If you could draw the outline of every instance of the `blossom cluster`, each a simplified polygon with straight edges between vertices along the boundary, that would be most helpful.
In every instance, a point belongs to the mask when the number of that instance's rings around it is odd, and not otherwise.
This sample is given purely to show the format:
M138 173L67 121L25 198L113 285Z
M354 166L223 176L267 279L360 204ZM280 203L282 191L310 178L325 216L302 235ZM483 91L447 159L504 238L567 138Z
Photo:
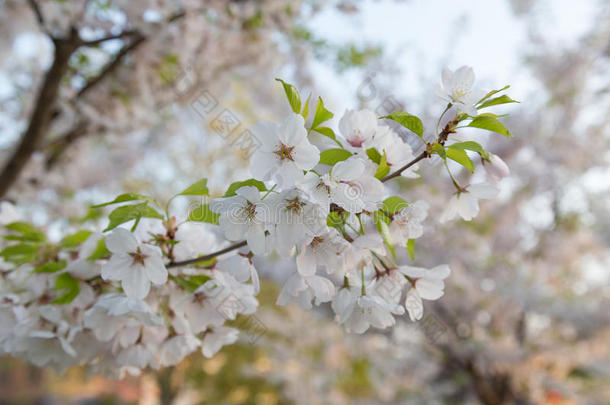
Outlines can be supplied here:
M478 199L494 198L498 194L497 181L509 173L503 161L474 141L455 141L450 138L460 124L511 136L495 115L478 110L514 101L507 96L475 95L473 70L464 66L455 72L444 70L439 94L449 102L442 116L450 118L432 142L425 141L421 119L401 110L380 118L368 110L347 110L338 122L338 133L322 124L334 117L319 98L313 116L309 117L309 99L303 107L297 89L281 80L292 111L281 123L261 121L252 130L261 145L250 158L251 179L230 184L224 196L202 204L179 220L169 212L170 201L163 205L150 197L128 192L99 207L115 205L104 233L81 230L64 237L59 243L50 243L43 232L18 218L13 206L3 205L0 219L6 226L7 246L0 252L2 271L0 282L0 351L20 356L37 365L63 370L74 365L87 365L91 371L119 376L172 365L199 349L207 358L239 338L238 318L254 314L258 306L259 278L254 264L258 256L278 256L295 259L292 273L284 275L284 283L277 299L277 305L297 305L307 310L328 302L337 322L350 332L363 333L370 328L387 329L406 313L413 322L423 318L423 301L442 298L450 268L445 263L428 269L401 262L397 249L404 249L414 261L415 240L423 236L429 205L424 201L410 201L395 194L391 180L399 176L406 180L418 177L419 163L436 154L445 164L456 191L439 218L442 223L458 216L469 221L479 213ZM480 156L491 182L461 186L451 172L448 159L474 172L474 165L468 152ZM417 152L388 124L393 121L421 140L422 150ZM176 195L208 197L207 180L203 179ZM224 235L224 241L216 236L214 228Z

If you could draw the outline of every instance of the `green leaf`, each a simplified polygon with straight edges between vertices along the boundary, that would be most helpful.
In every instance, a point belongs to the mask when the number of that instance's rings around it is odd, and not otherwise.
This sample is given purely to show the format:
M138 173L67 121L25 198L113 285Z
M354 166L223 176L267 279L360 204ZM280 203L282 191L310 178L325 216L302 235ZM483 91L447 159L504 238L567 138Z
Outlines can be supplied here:
M124 223L134 220L138 223L142 217L161 219L164 217L145 203L141 203L139 204L120 206L110 213L109 218L110 222L104 232L111 230Z
M219 220L220 214L212 212L208 204L202 204L191 211L188 218L189 221L203 222L215 224L217 225Z
M408 239L406 247L408 253L412 260L415 260L414 250L415 248L415 239Z
M387 199L383 201L383 206L385 211L391 214L395 214L408 206L408 203L402 198L398 196L392 196L387 198Z
M319 96L316 108L314 118L312 123L312 127L315 131L320 124L333 118L334 114L325 108L322 100ZM333 139L335 139L333 132Z
M107 249L105 242L105 238L103 237L99 239L97 243L96 248L92 254L88 257L87 256L87 260L92 261L100 259L106 257L112 253Z
M190 186L183 191L176 195L205 195L207 196L209 191L207 185L207 178L203 178Z
M6 224L6 228L12 231L22 234L17 237L7 238L5 239L14 240L26 241L37 242L41 242L45 240L45 234L30 224L23 222L14 222L7 225Z
M439 155L443 160L446 160L446 154L444 146L438 143L436 143L432 145L432 151Z
M55 285L55 289L62 293L50 302L57 304L68 304L72 302L78 295L80 291L79 284L78 280L70 275L69 273L64 273L59 275L56 281Z
M384 177L390 172L390 168L387 164L386 156L385 151L381 159L375 175L376 178L381 180Z
M396 111L391 114L380 118L390 119L397 122L413 132L423 139L423 132L424 128L421 120L416 116L410 114L404 111Z
M519 103L518 101L511 99L509 96L505 95L501 95L503 96L496 97L488 100L484 102L479 106L478 105L477 109L482 109L490 106L503 104L510 103Z
M509 85L506 86L498 90L493 90L488 93L480 100L475 104L479 104L486 100L495 94L496 94L509 88L511 86Z
M334 149L329 149L324 151L320 153L320 161L319 163L328 165L333 166L337 163L345 160L352 156L352 153L344 149L336 148Z
M289 103L293 111L298 115L301 111L301 102L300 97L296 88L296 87L283 81L282 79L277 78L274 80L281 82L283 87Z
M447 149L446 153L447 157L451 159L465 167L472 173L474 172L474 165L464 149Z
M380 164L381 158L382 157L380 153L375 148L371 148L365 151L367 155L371 160L372 161L377 164Z
M181 276L170 275L170 279L175 282L179 286L187 290L190 292L194 292L198 288L206 282L210 280L211 278L205 275L195 275L191 276L179 275Z
M60 243L62 247L67 248L73 248L77 247L86 240L93 233L88 230L81 230L73 234L68 235L63 238Z
M488 116L478 116L471 121L468 127L472 127L479 128L487 130L498 133L505 136L509 138L511 137L511 135L505 126L499 121L495 118Z
M67 263L66 260L61 260L59 261L49 261L42 265L37 267L34 269L34 273L53 273L61 270L65 268Z
M29 262L35 259L37 256L39 248L39 244L33 243L22 243L10 246L9 246L0 251L0 256L6 260L16 264L21 264Z
M311 93L310 93L303 107L301 114L306 121L309 111L309 102L311 97Z
M320 133L320 134L329 138L333 140L339 147L343 148L343 146L336 138L336 136L334 132L331 128L325 127L315 127L317 128L313 128L313 131Z
M152 204L160 207L159 203L151 197L146 196L134 193L126 193L118 196L113 200L109 202L104 203L92 206L92 208L98 208L110 205L126 202L139 200L148 202Z
M479 143L472 141L466 141L464 142L460 142L452 144L448 146L448 149L464 150L470 150L478 153L484 158L488 156L488 154Z
M236 195L236 192L239 188L247 186L252 186L256 187L260 191L267 191L266 187L264 183L258 180L254 179L247 179L249 180L235 182L230 185L227 191L223 197L228 197Z

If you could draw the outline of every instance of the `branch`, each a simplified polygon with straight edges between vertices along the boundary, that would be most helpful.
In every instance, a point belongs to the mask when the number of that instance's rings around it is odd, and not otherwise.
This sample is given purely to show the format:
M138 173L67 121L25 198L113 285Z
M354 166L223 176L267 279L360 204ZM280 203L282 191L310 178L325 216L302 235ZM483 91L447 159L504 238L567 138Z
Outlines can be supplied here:
M140 35L137 31L133 30L129 30L131 31L125 31L115 35L111 35L97 39L89 41L83 41L82 44L84 46L94 46L106 41L115 39L119 39L131 36L136 36Z
M53 64L47 72L42 85L36 99L28 127L22 137L18 146L8 160L0 175L0 197L3 197L16 180L37 147L47 130L62 78L67 71L69 59L78 46L78 35L73 29L69 38L65 39L54 39L55 48Z
M421 160L427 157L428 157L428 155L427 151L424 151L413 160L403 166L394 172L381 179L381 182L385 182L391 179L401 175L401 173Z
M60 138L50 142L47 146L50 150L49 155L46 159L45 166L48 170L52 169L59 160L60 156L64 153L68 146L87 133L88 124L84 121L79 121L73 128Z
M425 150L413 160L403 166L394 172L381 179L381 182L385 182L391 179L400 175L404 171L418 162L426 158L431 156L427 149ZM438 136L437 143L444 145L448 137L451 133L455 133L455 127L458 123L458 120L453 120L446 124L446 125ZM431 144L427 144L428 147Z
M177 262L173 262L166 265L167 268L172 268L192 264L196 263L210 260L218 256L232 251L238 249L247 245L247 241L241 241L228 247L204 256L200 256L200 257Z
M121 62L124 57L143 43L147 38L137 32L133 34L135 38L130 44L123 47L117 54L112 61L107 64L101 71L98 75L89 80L86 84L77 94L77 98L82 96L94 87L106 77L119 67Z
M34 13L42 31L46 33L50 36L51 36L47 30L46 26L45 25L45 19L38 4L36 0L28 0L28 2Z

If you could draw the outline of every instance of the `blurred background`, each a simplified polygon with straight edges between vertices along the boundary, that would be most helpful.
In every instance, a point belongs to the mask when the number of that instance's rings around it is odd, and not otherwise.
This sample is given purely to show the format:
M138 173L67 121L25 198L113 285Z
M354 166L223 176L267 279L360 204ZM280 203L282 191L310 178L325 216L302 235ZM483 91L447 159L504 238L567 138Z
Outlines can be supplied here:
M432 204L425 234L418 242L416 262L423 267L448 262L453 270L443 299L425 307L426 317L416 325L403 317L392 330L350 336L334 323L327 307L312 313L273 305L290 262L257 263L264 280L256 319L263 333L244 333L238 343L224 348L212 359L194 356L171 369L114 382L73 369L61 376L8 357L0 358L0 403L13 404L282 404L610 404L610 115L610 3L606 0L334 1L216 0L0 0L0 159L10 166L0 177L0 197L15 204L22 215L58 239L75 224L99 230L101 213L88 207L128 190L166 199L202 177L208 177L212 195L220 195L233 180L246 178L251 141L247 131L259 118L276 120L289 109L276 76L295 84L304 95L321 96L338 119L346 108L371 108L381 115L400 108L420 116L429 132L445 106L433 93L443 67L473 66L479 86L490 91L511 84L510 95L522 103L500 107L514 139L476 133L488 150L501 156L511 168L511 176L501 182L501 198L485 204L473 223L458 221L440 228L437 218L449 197L446 175L433 165L423 164L420 180L400 179L400 192L408 201L424 198ZM108 32L118 38L97 43L93 40ZM91 44L76 46L72 40L77 33Z

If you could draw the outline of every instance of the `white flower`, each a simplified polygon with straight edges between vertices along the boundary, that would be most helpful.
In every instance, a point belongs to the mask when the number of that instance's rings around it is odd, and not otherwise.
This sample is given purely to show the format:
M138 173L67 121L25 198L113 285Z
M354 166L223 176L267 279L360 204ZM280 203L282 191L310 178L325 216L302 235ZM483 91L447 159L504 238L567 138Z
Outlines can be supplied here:
M151 282L157 285L162 285L167 281L168 273L163 262L161 252L158 247L138 243L135 237L128 230L121 228L116 228L106 238L106 245L112 256L108 262L102 265L101 275L104 280L119 280L127 296L142 299L148 295Z
M343 256L345 257L345 268L348 272L348 276L353 274L358 270L371 265L374 253L380 256L384 256L386 253L383 240L379 233L370 233L358 236L349 244L350 248Z
M459 110L471 116L476 116L478 113L475 105L480 99L482 95L477 91L472 88L475 80L475 75L473 69L467 66L462 66L454 72L445 67L442 72L442 85L437 85L437 95L450 103L456 105Z
M165 341L161 346L157 354L157 362L159 366L164 367L176 365L183 359L197 349L201 343L199 339L192 335L177 335Z
M254 294L258 294L260 290L260 284L258 274L252 262L249 258L239 255L235 255L220 261L216 264L215 269L220 269L227 272L229 274L239 283L244 283L250 279L254 290Z
M293 185L303 177L303 172L312 169L319 161L320 151L308 141L303 116L291 113L282 124L278 124L266 121L261 121L254 126L252 130L254 135L261 143L252 156L250 163L250 170L255 178L263 180L273 180L281 188Z
M429 205L424 201L419 200L400 210L393 216L392 221L389 227L390 235L393 242L397 245L405 245L409 239L416 239L423 235L423 228L422 223L425 219L427 217Z
M179 242L174 246L173 252L175 260L179 261L189 259L218 249L216 236L208 229L205 223L195 222L190 221L181 224L175 234L175 240Z
M366 288L366 293L362 295L361 286L356 285L342 288L336 295L331 305L337 315L337 319L340 324L344 324L347 331L360 334L365 332L371 326L382 330L395 324L395 320L392 314L399 315L404 314L404 307L387 301L381 297L375 294L375 283L373 280Z
M293 303L304 309L312 309L312 300L316 299L314 304L318 305L322 303L331 301L335 293L335 286L330 280L320 276L313 275L307 276L303 276L296 271L285 283L278 297L276 304L282 306Z
M291 189L283 192L268 196L268 201L273 218L274 225L271 230L274 241L274 246L281 254L285 256L289 255L295 245L300 245L306 238L310 238L323 232L326 228L326 216L322 207L309 201L305 193L296 189Z
M224 345L228 345L236 342L239 334L238 330L233 328L220 326L214 328L210 331L206 332L203 339L201 347L203 355L208 358L213 357Z
M436 300L444 295L444 279L450 275L451 271L448 265L440 265L428 270L429 269L407 266L401 266L397 269L401 274L408 276L413 285L407 293L405 305L412 321L420 320L423 316L423 304L422 299L431 300Z
M478 199L492 199L498 196L499 190L498 188L492 185L484 183L469 185L465 191L459 192L451 198L446 207L439 220L442 223L452 219L459 215L465 220L469 221L477 215L479 211Z
M353 152L354 151L365 150L375 146L375 140L378 128L378 123L376 115L373 111L364 109L358 111L350 110L346 110L339 122L339 129L341 134L347 143L346 147Z
M107 294L100 297L97 303L84 313L84 326L92 330L96 338L102 342L108 342L112 341L112 348L113 352L117 352L120 348L126 348L134 344L139 338L142 326L159 326L163 324L162 320L144 301L135 298L131 298L118 294Z
M219 221L219 226L223 231L226 238L231 241L237 241L246 238L248 246L253 253L258 254L264 254L266 250L265 223L269 218L268 206L263 203L260 198L260 192L256 187L250 186L245 186L238 189L235 196L215 199L210 203L210 209L215 212L221 214Z
M321 265L325 266L326 270L329 274L338 273L342 273L344 268L344 255L349 247L349 243L339 235L338 231L334 228L329 228L326 232L320 235L311 238L301 246L301 250L296 260L297 268L299 273L304 276L311 276L315 274L318 266Z
M414 160L415 156L411 147L408 143L404 142L401 137L397 134L389 127L381 125L380 130L382 133L381 140L378 146L380 153L385 153L386 158L386 162L392 172L398 169L408 163ZM406 170L402 171L401 176L407 178L418 178L419 174L415 172L419 169L419 164L414 164Z
M502 179L510 174L510 170L508 166L499 156L489 152L489 161L485 159L482 160L483 164L489 179L492 183L496 184Z
M303 189L328 213L331 203L335 203L345 210L351 213L358 213L364 210L375 211L385 195L385 189L382 183L367 171L365 161L357 156L352 156L346 160L339 162L332 168L331 172L320 177L313 173L307 174L302 185Z

